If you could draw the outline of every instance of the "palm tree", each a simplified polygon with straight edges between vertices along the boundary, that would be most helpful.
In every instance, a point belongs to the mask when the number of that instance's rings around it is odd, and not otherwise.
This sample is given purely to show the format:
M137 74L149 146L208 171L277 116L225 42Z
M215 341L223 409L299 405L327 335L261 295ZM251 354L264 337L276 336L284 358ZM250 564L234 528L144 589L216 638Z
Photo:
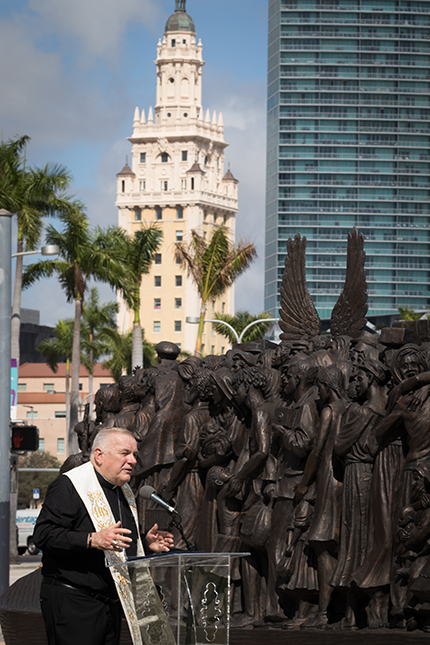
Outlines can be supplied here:
M71 176L65 167L55 164L48 164L41 168L26 168L26 161L23 152L30 137L24 136L0 145L0 208L4 208L16 214L18 222L17 253L35 250L39 246L43 225L44 216L58 214L68 207L70 198L66 196L64 192L70 184ZM17 255L12 311L11 334L11 356L16 359L19 367L19 357L20 314L23 264L23 255Z
M70 403L70 361L73 350L73 320L59 320L54 329L54 338L48 338L44 340L37 346L37 350L41 352L52 371L56 373L58 368L58 364L65 356L66 360L65 392L66 402L66 435L68 441L69 435Z
M397 307L399 311L400 315L400 319L406 321L414 321L419 320L423 317L423 313L421 312L415 312L414 308L411 307L407 305L403 305L405 306L399 306Z
M155 255L162 241L163 235L162 231L153 225L151 226L143 227L136 231L132 238L123 232L125 248L124 253L124 258L127 263L129 272L129 279L133 285L130 291L129 297L123 294L127 305L134 313L134 317L132 335L132 349L131 364L133 368L137 366L144 366L143 345L143 336L140 319L140 308L141 304L140 295L141 283L143 275L148 274Z
M257 256L254 244L247 242L240 242L237 246L229 240L228 229L224 226L217 226L214 231L208 244L196 230L191 230L191 240L189 246L179 241L175 245L175 250L179 255L182 261L182 265L187 268L196 285L201 301L199 323L195 349L195 356L201 356L201 344L204 322L208 300L217 298L231 286L239 275L243 273Z
M88 358L89 386L89 418L92 419L93 407L93 381L94 365L108 350L104 337L105 328L116 329L116 315L118 311L118 305L115 301L110 301L102 305L99 302L99 293L97 287L92 287L90 291L89 297L83 307L81 342L84 353Z
M109 356L103 363L103 367L109 370L115 380L118 381L121 376L125 374L130 375L133 373L132 360L132 341L133 331L128 332L124 334L112 329L106 328L103 332L103 337L106 342L107 352ZM156 364L157 356L154 345L145 339L143 329L142 331L142 341L143 355L142 366L146 369Z
M72 375L69 434L68 443L70 455L72 449L78 450L74 429L78 419L79 392L80 340L82 305L87 287L87 279L92 278L96 280L109 283L112 287L123 290L125 295L129 297L127 269L122 257L124 249L119 243L122 239L121 231L116 227L110 227L105 231L98 227L94 231L90 230L88 219L84 213L82 204L74 202L65 213L59 215L64 228L59 232L51 224L47 228L46 240L48 244L55 244L59 246L61 259L40 261L28 266L23 277L23 287L27 287L42 277L50 277L56 273L65 292L67 300L75 303L74 331L72 361Z
M253 342L261 339L271 326L272 322L264 322L264 319L270 319L272 315L266 312L262 312L257 315L252 315L247 311L237 311L234 316L227 314L215 313L215 319L229 323L235 329L239 335L251 323L261 320L262 322L254 325L246 332L243 338L243 342ZM236 338L231 330L223 324L212 323L216 333L228 338L231 344L236 343Z

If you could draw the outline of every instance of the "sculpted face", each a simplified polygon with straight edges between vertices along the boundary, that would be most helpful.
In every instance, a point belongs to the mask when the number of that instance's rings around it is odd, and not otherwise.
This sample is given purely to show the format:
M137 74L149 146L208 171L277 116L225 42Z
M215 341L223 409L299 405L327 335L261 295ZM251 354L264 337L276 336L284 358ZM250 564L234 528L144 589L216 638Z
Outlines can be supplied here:
M136 464L137 444L134 438L118 433L111 436L106 444L103 448L96 448L94 452L94 464L96 468L104 478L114 485L121 486L129 482L133 473Z
M403 380L414 376L420 373L421 369L419 364L416 358L412 354L404 357L400 366L400 370Z

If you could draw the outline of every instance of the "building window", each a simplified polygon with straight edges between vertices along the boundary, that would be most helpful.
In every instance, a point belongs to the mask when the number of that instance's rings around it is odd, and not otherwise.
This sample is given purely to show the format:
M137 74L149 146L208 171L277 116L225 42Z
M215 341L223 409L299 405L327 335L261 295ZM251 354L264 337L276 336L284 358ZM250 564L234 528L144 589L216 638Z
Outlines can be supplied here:
M125 180L122 180L121 183L121 192L124 193L125 191Z
M213 213L213 221L215 225L216 223L217 217L216 213Z
M169 161L169 157L168 153L164 152L161 155L161 162L163 163L167 163Z
M140 163L144 164L145 162L146 164L146 152L141 152L140 155Z
M227 215L224 214L223 219L223 223L226 224L227 222Z
M191 178L191 190L194 190L194 178Z
M154 287L161 287L161 276L157 276L159 275L155 276L154 277Z
M145 180L141 180L140 182L139 180L139 188L140 192L145 192L146 190L146 182Z
M186 190L187 188L187 184L186 179L182 179L181 182L181 188L182 190Z
M154 309L160 310L161 308L161 298L155 298L154 301Z
M142 218L141 213L141 209L139 208L135 208L134 215L134 220L140 222Z
M18 392L23 391L21 392L27 391L27 384L25 383L18 383Z
M216 312L215 311L215 302L216 301L212 300L212 313Z
M161 183L161 191L167 191L168 189L168 181L166 180L162 180Z
M162 261L162 257L161 253L156 253L154 259L154 264L157 265L161 265Z
M180 265L182 264L182 260L180 255L178 252L175 257L175 260L176 264Z
M181 230L176 230L176 241L183 241L183 231Z
M183 150L181 154L182 156L182 161L185 162L186 162L188 158L188 154L187 150Z
M33 409L34 410L27 410L26 414L26 418L29 419L37 419L38 417L38 411Z
M182 309L182 298L175 298L175 309Z
M66 411L55 411L55 418L66 418Z
M213 355L215 352L215 347L213 344L211 347L211 354Z
M54 384L52 383L44 383L43 386L43 391L47 392L51 392L51 393L55 392Z
M204 165L207 165L208 163L208 156L205 156Z
M176 219L183 219L183 207L177 207L176 210Z
M222 312L224 315L225 311L225 302L222 302Z
M203 212L203 221L206 221L207 217L207 212L205 209Z
M225 348L223 345L221 348L221 354L224 354L225 352Z
M156 333L161 333L161 321L154 321L153 324L153 332Z
M180 321L175 320L177 321L174 321L174 331L177 332L181 332L182 330L182 321L178 320Z
M39 444L38 451L40 452L44 452L45 450L45 439L39 437Z
M64 438L57 438L57 453L61 453L60 454L64 453L65 449L65 442Z
M176 41L177 40L173 39L171 41L171 46L174 47L176 46ZM174 82L174 79L172 78L168 80L170 80L170 82Z
M82 391L83 389L83 384L81 383L79 383L79 391Z
M158 220L162 220L162 209L159 207L158 206L155 210L155 219Z
M176 275L175 278L175 286L177 287L181 287L182 285L182 276L180 275Z

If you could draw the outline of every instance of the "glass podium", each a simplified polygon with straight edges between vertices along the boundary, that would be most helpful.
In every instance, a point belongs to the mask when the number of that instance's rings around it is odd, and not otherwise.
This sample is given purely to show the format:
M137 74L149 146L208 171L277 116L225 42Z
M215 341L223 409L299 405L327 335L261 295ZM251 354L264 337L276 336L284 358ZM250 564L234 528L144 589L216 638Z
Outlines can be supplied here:
M249 553L174 552L129 559L123 563L113 565L130 583L140 630L143 643L150 645L205 645L209 644L222 645L229 645L230 609L230 575L232 558L247 556ZM160 601L164 612L160 613Z

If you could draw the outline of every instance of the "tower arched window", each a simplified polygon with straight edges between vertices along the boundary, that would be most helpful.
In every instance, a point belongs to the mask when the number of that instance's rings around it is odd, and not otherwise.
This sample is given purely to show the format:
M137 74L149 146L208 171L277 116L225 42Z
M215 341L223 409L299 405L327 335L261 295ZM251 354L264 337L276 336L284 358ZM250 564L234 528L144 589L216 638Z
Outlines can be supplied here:
M169 157L168 153L164 152L161 155L161 162L164 163L168 163L169 159Z

